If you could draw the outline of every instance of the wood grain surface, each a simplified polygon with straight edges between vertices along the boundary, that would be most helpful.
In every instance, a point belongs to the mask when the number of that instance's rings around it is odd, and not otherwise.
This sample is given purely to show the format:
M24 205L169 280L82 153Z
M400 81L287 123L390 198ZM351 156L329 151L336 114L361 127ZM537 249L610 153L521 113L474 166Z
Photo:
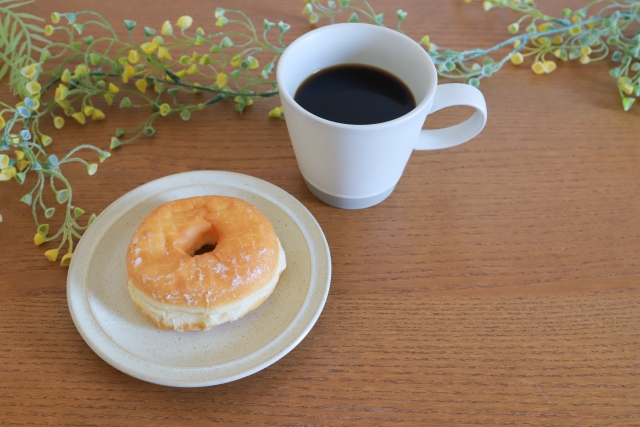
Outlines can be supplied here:
M245 379L224 385L194 389L176 389L145 383L121 373L100 359L84 342L71 320L66 301L66 270L43 258L45 248L33 246L34 227L29 208L18 201L26 189L13 182L0 184L0 255L0 424L73 426L240 425L325 426L437 425L640 426L640 106L623 113L608 60L587 65L561 63L552 75L535 76L527 66L508 66L481 84L490 115L485 130L469 144L436 152L415 152L393 195L379 206L360 211L337 210L314 199L301 180L284 122L267 118L267 112L279 104L278 98L257 102L239 117L230 103L216 105L184 122L175 116L158 121L156 135L121 148L90 178L81 167L68 169L76 203L88 212L100 212L120 196L152 179L189 170L226 170L252 175L277 185L299 199L319 221L331 248L333 271L330 295L319 321L297 348L273 365ZM195 17L195 25L213 30L215 6L241 8L257 22L283 20L293 25L286 42L310 30L300 1L123 1L38 0L26 9L46 18L53 11L97 10L115 24L127 18L155 28L186 13ZM371 1L389 20L398 7L410 12L404 31L416 39L427 33L437 45L457 48L488 47L508 37L507 25L518 18L506 9L483 13L481 3L468 5L458 0ZM147 114L106 108L107 120L82 127L71 122L61 131L47 128L54 139L51 150L59 155L84 142L107 148L116 127L138 124ZM427 128L449 125L469 116L469 109L453 108L430 117ZM549 14L587 2L549 0L539 3ZM12 98L5 82L0 91L4 101Z

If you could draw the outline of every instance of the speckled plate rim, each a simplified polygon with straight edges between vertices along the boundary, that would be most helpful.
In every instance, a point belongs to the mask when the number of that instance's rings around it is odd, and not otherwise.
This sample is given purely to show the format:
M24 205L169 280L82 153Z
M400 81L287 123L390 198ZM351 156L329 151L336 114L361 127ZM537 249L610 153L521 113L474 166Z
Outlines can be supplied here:
M222 171L194 171L167 176L147 183L122 196L105 209L87 230L77 246L69 268L67 282L67 298L70 312L74 323L81 336L94 352L113 367L129 375L147 382L176 387L200 387L221 384L237 380L255 373L271 365L286 355L301 342L317 321L327 299L331 277L331 264L329 247L321 228L313 216L297 199L278 187L261 179L238 173ZM87 292L87 280L95 250L102 239L119 219L136 206L161 193L178 188L204 185L221 186L250 192L271 202L294 221L302 233L307 244L311 261L311 278L305 299L298 313L288 326L274 339L258 350L230 362L203 367L173 367L149 362L126 351L110 338L102 329L93 314Z

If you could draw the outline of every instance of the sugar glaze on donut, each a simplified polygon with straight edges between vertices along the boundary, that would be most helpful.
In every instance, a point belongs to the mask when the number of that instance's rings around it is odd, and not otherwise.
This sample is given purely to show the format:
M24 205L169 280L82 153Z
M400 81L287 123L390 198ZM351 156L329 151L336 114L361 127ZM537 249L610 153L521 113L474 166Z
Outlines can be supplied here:
M128 289L134 302L147 318L160 327L180 331L206 330L219 324L238 319L259 306L273 291L286 264L285 254L272 226L264 215L252 205L239 199L225 196L203 196L172 201L157 208L144 219L132 237L127 251ZM215 246L211 252L195 254L205 245Z

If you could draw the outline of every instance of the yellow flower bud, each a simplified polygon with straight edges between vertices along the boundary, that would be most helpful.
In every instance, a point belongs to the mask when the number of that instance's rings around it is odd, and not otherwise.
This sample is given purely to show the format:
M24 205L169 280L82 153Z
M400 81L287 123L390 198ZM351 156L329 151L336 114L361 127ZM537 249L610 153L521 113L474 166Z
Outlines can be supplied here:
M70 263L73 255L72 253L68 253L64 255L61 260L61 266L65 267L69 266Z
M66 99L62 100L59 100L55 102L62 108L66 114L70 107L70 101Z
M51 19L52 23L57 24L59 22L60 18L60 14L56 12L53 12L51 15Z
M216 78L216 82L217 86L221 89L225 87L227 82L228 78L225 73L219 73Z
M52 139L50 136L42 134L41 137L41 141L43 145L45 147L51 144L52 143Z
M517 52L512 55L511 56L511 63L515 65L519 65L523 63L524 62L524 58L520 52Z
M113 102L113 96L109 93L105 94L104 95L105 100L109 106L111 106Z
M591 58L590 57L586 55L582 55L580 59L581 64L585 65L588 64L591 60Z
M54 262L57 260L58 252L59 252L58 249L52 249L47 251L46 251L44 255L50 261Z
M562 37L558 36L557 36L552 39L552 43L556 45L562 44L564 40Z
M65 69L62 74L61 77L61 81L65 83L70 83L71 81L71 72L67 69Z
M109 92L114 94L119 92L119 87L113 84L114 83L109 83L109 84L108 88Z
M160 106L160 113L162 116L166 116L171 110L170 104L164 103Z
M237 67L241 61L242 60L242 56L241 54L237 54L231 58L230 62L232 66Z
M54 118L54 125L56 129L62 129L65 123L65 121L63 117L57 116L55 117Z
M247 98L245 99L244 100L245 106L250 106L253 104L253 100L251 98ZM237 103L241 103L243 102L243 98L239 96L235 96L234 101Z
M128 54L128 60L130 64L135 64L139 62L140 60L139 52L136 50L130 50Z
M516 40L513 45L514 50L515 49L519 47L521 43L521 41L520 40Z
M1 115L0 118L0 129L3 129L5 127L6 123L3 117Z
M173 35L173 31L171 23L169 21L165 21L162 26L161 29L161 34L164 35Z
M192 75L198 73L198 68L196 64L191 64L186 71L187 74Z
M25 156L24 152L19 150L15 150L14 152L16 156L16 160L18 161L23 160Z
M574 36L580 34L581 32L581 27L577 26L579 27L574 27L570 28L569 33Z
M5 173L7 173L8 174L10 178L12 178L16 175L17 171L15 167L13 166L8 166L4 168Z
M85 116L90 116L92 115L94 111L94 107L89 105L87 105L83 107L83 112Z
M25 159L17 162L16 161L16 165L19 171L21 172L29 165L29 161Z
M580 50L583 55L587 55L587 56L591 54L592 52L592 51L591 47L588 46L584 46L580 48Z
M98 109L94 109L91 116L93 121L102 120L105 118L105 114L100 110Z
M168 49L164 47L160 47L158 50L158 54L157 55L159 59L173 60L170 54Z
M0 171L0 182L3 181L8 181L11 179L11 175L3 169L1 170Z
M31 81L26 84L26 88L28 93L31 95L35 95L40 93L41 89L41 85L36 81Z
M543 32L543 31L547 31L549 28L547 24L540 24L538 27L538 31Z
M145 54L149 55L153 53L159 46L158 42L153 41L151 42L146 42L141 45L141 48Z
M177 20L177 25L183 30L187 29L192 25L193 21L192 17L186 15L181 17Z
M22 75L28 79L32 79L35 77L37 70L35 66L33 65L23 67L20 71Z
M181 78L185 77L186 73L186 70L183 69L183 70L178 71L174 74L180 78Z
M531 67L534 73L539 75L545 73L545 68L543 63L539 61L536 61Z
M581 19L578 15L573 15L571 19L571 22L574 23L578 23Z
M163 40L162 36L158 35L151 40L159 46L162 46L164 44L164 40Z
M83 125L86 123L85 115L84 114L80 112L77 112L71 115L71 117L72 117L79 123Z
M135 84L139 91L143 93L145 93L148 85L146 79L143 78L136 81Z
M83 77L88 75L88 71L87 67L83 64L81 64L75 67L74 75L72 77L76 79L80 77Z
M430 40L430 36L427 35L423 36L419 43L425 45L429 44Z
M545 73L549 73L553 72L556 68L557 66L555 62L551 61L544 61L543 64Z
M122 77L122 82L127 83L129 79L134 77L136 73L135 74L135 69L130 65L126 65L123 72Z
M4 154L0 154L0 169L3 169L9 165L10 157Z
M282 118L283 116L283 107L281 106L273 109L269 112L269 116L275 118Z
M256 58L252 57L250 59L249 67L250 69L254 69L258 67L259 66L259 62Z
M50 25L46 25L44 29L45 33L45 35L50 36L53 34L54 30L54 28Z
M46 241L46 236L45 236L41 233L36 233L34 237L34 241L35 245L40 245Z
M68 96L69 92L68 88L63 84L61 84L56 88L55 97L55 101L59 101L63 100Z

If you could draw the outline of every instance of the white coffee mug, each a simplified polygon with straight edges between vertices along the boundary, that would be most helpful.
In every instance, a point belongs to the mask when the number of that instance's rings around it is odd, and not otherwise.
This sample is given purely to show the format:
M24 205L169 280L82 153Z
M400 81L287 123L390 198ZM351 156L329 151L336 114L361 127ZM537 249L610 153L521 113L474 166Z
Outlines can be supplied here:
M475 136L483 129L487 118L486 103L480 91L469 85L456 83L437 86L437 72L429 55L419 44L399 32L375 25L349 23L330 25L314 30L295 40L284 52L277 67L277 77L284 114L298 165L307 186L316 197L332 206L348 209L360 209L378 204L390 195L398 182L413 150L429 150L451 147L467 141ZM407 114L391 121L368 125L350 125L325 120L306 111L294 99L297 88L311 75L323 69L340 64L364 64L384 69L402 80L413 93L417 106ZM455 126L434 130L421 130L428 114L456 104L474 107L476 111L469 119Z

